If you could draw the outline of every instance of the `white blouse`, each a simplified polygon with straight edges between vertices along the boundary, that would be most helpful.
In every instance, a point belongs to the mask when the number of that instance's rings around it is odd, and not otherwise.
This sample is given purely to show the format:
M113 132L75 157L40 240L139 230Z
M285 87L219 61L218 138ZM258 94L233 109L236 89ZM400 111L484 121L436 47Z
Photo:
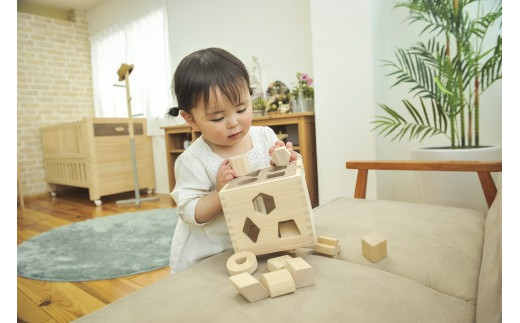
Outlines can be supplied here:
M172 242L170 254L170 268L172 273L181 271L191 266L200 260L210 256L232 248L232 245L224 216L222 212L206 223L200 224L195 221L195 206L201 197L215 190L217 172L224 159L213 152L201 136L190 145L177 159L174 166L175 172L176 186L171 194L177 205L177 209L180 219L177 223ZM278 139L273 130L268 127L258 127L252 126L249 131L253 147L247 154L252 171L270 166L269 148L273 146Z

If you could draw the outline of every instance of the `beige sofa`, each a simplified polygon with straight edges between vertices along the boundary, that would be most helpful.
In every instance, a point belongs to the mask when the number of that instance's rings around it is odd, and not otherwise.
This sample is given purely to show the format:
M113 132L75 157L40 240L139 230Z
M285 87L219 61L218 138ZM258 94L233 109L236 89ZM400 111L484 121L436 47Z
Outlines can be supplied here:
M211 257L184 271L166 278L79 320L86 322L487 322L501 322L501 190L496 191L489 181L488 172L501 170L501 163L465 163L435 162L422 167L449 170L474 171L478 173L491 206L487 214L467 209L390 201L362 199L366 190L366 176L369 169L396 169L389 163L353 163L351 167L360 169L356 191L357 198L339 198L314 210L316 234L339 238L342 249L338 259L309 254L303 258L314 268L316 285L299 289L295 293L250 303L239 295L229 282L225 261L233 254L231 250ZM388 239L388 256L377 263L372 263L361 255L361 237L370 231L378 231ZM274 255L258 256L259 266L253 276L257 277L267 271L266 260ZM409 169L410 164L400 164L397 169Z

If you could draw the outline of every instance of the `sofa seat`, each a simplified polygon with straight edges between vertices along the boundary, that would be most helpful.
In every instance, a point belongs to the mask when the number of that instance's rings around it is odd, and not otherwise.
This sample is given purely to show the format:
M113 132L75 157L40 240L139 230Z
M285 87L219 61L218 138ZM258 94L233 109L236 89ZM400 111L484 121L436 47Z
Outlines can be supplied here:
M299 289L290 294L249 303L231 286L225 263L234 253L230 250L210 257L183 271L165 278L124 298L80 319L85 322L368 322L501 322L502 208L502 192L495 187L489 172L501 171L501 162L469 162L453 161L413 162L347 162L347 167L359 169L354 198L339 198L313 210L316 234L338 238L342 248L338 260L313 254L303 257L314 269L315 285ZM380 200L365 200L368 169L467 171L477 172L490 209L486 214L471 210L449 207ZM388 239L388 256L375 264L362 257L361 238L372 231L378 231ZM266 260L281 254L258 255L258 269L253 274L257 279L267 271Z
M312 255L303 258L314 268L316 285L298 289L294 293L249 303L236 291L229 281L226 266L226 262L233 252L227 251L204 260L186 270L166 278L78 320L78 322L272 322L448 322L471 322L475 320L475 306L451 296L440 293L408 278L381 270L349 262ZM266 262L271 256L258 256L259 266L253 276L258 279L261 274L268 272Z
M391 201L358 199L345 197L337 199L314 210L316 234L339 238L342 249L338 259L376 268L410 279L442 293L453 296L476 305L477 293L484 238L485 213L466 209L424 204L419 204ZM362 255L361 238L372 231L377 231L387 238L388 256L376 263L372 263Z

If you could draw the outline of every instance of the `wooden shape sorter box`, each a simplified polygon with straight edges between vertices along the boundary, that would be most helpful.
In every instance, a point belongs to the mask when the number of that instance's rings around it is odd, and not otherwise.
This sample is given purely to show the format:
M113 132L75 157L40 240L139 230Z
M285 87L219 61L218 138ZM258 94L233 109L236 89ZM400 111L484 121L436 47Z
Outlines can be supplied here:
M259 255L309 246L315 244L315 231L311 205L301 161L297 160L285 166L272 167L264 168L234 179L226 184L219 194L232 243L235 252L247 250Z

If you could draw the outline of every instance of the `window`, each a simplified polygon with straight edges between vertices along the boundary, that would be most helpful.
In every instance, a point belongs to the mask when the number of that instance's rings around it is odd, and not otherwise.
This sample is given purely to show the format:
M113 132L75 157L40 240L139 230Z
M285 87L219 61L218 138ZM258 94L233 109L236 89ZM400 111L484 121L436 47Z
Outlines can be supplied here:
M132 115L136 117L146 117L148 121L148 135L160 135L159 127L167 110L172 104L170 86L172 73L171 68L168 41L166 9L162 1L148 10L109 27L91 37L91 46L92 68L95 113L97 117L128 117L125 83L118 80L117 71L122 63L135 65L129 77L129 85L131 100Z

